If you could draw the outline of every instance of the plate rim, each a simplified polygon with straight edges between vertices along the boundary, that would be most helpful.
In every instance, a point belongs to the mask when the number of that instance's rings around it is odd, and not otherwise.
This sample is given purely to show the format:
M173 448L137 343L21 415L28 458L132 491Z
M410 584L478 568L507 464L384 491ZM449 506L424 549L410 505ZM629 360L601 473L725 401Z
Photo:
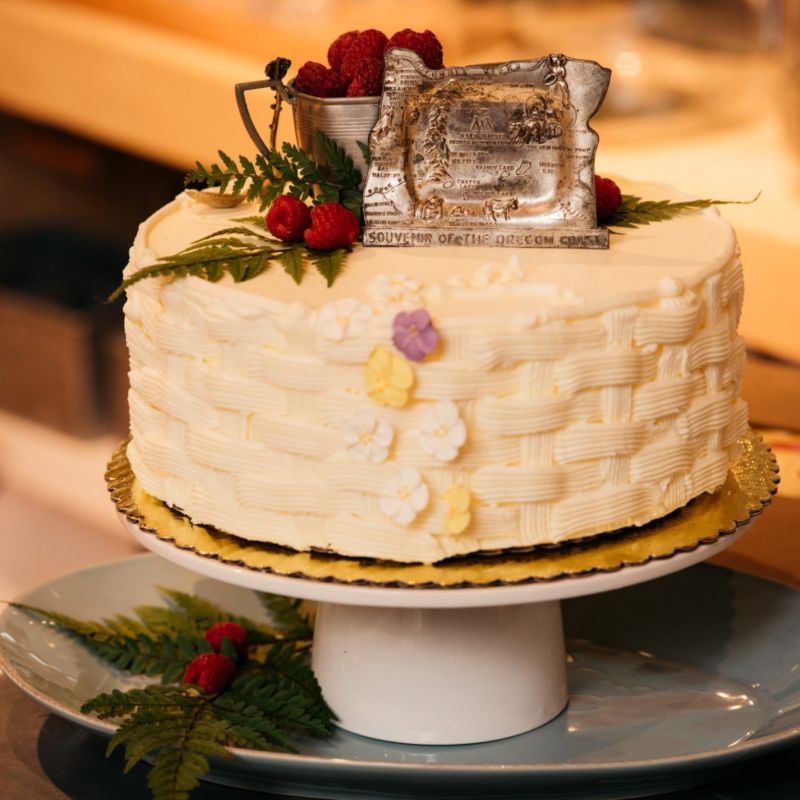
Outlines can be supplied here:
M465 764L349 759L341 757L228 747L236 761L255 765L293 767L300 766L390 773L394 772L426 774L446 777L468 773L479 774L495 773L515 777L530 775L558 777L567 773L571 776L646 772L669 769L691 770L699 767L721 766L734 759L762 754L790 745L793 739L800 737L800 723L786 729L754 739L747 739L729 746L676 755L625 760L576 763L564 762L556 764ZM114 725L82 713L47 696L28 683L6 656L4 640L0 635L0 671L25 694L60 716L97 733L110 737L117 730ZM148 552L88 565L53 577L19 594L12 602L24 603L27 597L50 588L58 581L122 567L137 561L164 561L155 554ZM717 565L707 565L715 569L736 574L746 579L773 585L792 593L800 592L793 586ZM7 605L0 613L0 633L7 615L16 610L13 606ZM110 672L114 670L98 659L98 663ZM170 563L171 567L188 571L183 567ZM69 642L73 647L80 648L79 643ZM219 765L232 764L219 760Z

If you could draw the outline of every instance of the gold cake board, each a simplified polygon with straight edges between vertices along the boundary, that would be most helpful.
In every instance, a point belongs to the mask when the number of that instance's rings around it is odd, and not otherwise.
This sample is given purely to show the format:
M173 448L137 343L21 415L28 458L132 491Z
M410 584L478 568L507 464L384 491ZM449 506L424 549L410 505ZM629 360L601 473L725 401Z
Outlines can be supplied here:
M674 513L639 528L628 528L555 546L537 547L525 552L507 552L454 558L434 564L409 564L299 551L247 540L194 523L145 492L135 479L126 455L127 441L122 443L113 455L106 471L107 485L119 512L145 531L180 548L221 562L283 576L348 584L419 588L459 588L509 585L614 571L687 552L731 534L763 510L776 492L779 479L777 461L758 433L751 431L740 441L741 456L730 468L725 483L716 493L702 495Z

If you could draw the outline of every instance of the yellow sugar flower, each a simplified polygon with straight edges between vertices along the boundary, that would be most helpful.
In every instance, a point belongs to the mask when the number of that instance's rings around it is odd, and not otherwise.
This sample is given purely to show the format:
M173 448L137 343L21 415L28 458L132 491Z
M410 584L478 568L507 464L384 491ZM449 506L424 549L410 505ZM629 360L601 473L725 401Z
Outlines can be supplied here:
M406 359L381 346L377 346L373 350L365 367L365 381L367 393L373 400L382 405L398 408L406 405L410 398L411 389L414 382L414 372Z
M471 503L471 492L461 484L455 484L446 491L443 496L448 508L444 524L445 533L452 535L460 534L467 529L471 521L470 507Z

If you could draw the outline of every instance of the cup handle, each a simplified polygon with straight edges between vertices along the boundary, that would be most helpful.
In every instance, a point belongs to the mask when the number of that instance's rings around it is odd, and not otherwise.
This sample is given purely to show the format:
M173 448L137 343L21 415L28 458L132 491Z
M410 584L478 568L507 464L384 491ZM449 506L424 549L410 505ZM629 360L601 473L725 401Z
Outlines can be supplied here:
M269 152L275 149L277 136L278 124L281 111L282 100L292 103L294 98L280 79L262 80L235 84L235 90L237 106L244 125L251 139L262 154L267 157ZM246 92L263 88L271 88L275 93L275 102L273 106L273 117L270 126L270 144L269 148L263 140L254 123L247 104Z

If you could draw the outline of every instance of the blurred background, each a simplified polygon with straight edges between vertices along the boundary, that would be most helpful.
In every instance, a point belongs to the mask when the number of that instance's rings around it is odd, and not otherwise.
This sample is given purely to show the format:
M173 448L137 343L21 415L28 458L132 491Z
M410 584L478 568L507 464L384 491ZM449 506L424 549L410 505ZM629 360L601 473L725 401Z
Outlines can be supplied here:
M745 390L754 423L772 430L800 429L800 0L456 0L384 2L361 0L0 0L0 453L0 538L7 564L26 564L28 585L38 579L36 554L44 546L63 569L134 548L114 518L102 478L105 461L126 430L126 361L119 306L100 302L117 283L138 223L181 190L183 172L196 160L211 161L219 148L235 154L254 152L236 112L233 84L262 78L265 63L279 55L293 60L290 77L305 60L325 61L328 44L342 31L377 27L390 35L401 28L432 29L443 42L446 66L538 57L552 51L596 60L614 70L610 91L594 126L600 134L597 172L670 183L693 195L723 199L761 198L753 205L723 207L722 213L736 226L744 254L747 291L742 329L751 351ZM772 432L786 478L797 475L798 438ZM16 577L0 568L0 597L11 595ZM262 125L268 124L270 97L255 103ZM287 112L279 138L294 139Z

